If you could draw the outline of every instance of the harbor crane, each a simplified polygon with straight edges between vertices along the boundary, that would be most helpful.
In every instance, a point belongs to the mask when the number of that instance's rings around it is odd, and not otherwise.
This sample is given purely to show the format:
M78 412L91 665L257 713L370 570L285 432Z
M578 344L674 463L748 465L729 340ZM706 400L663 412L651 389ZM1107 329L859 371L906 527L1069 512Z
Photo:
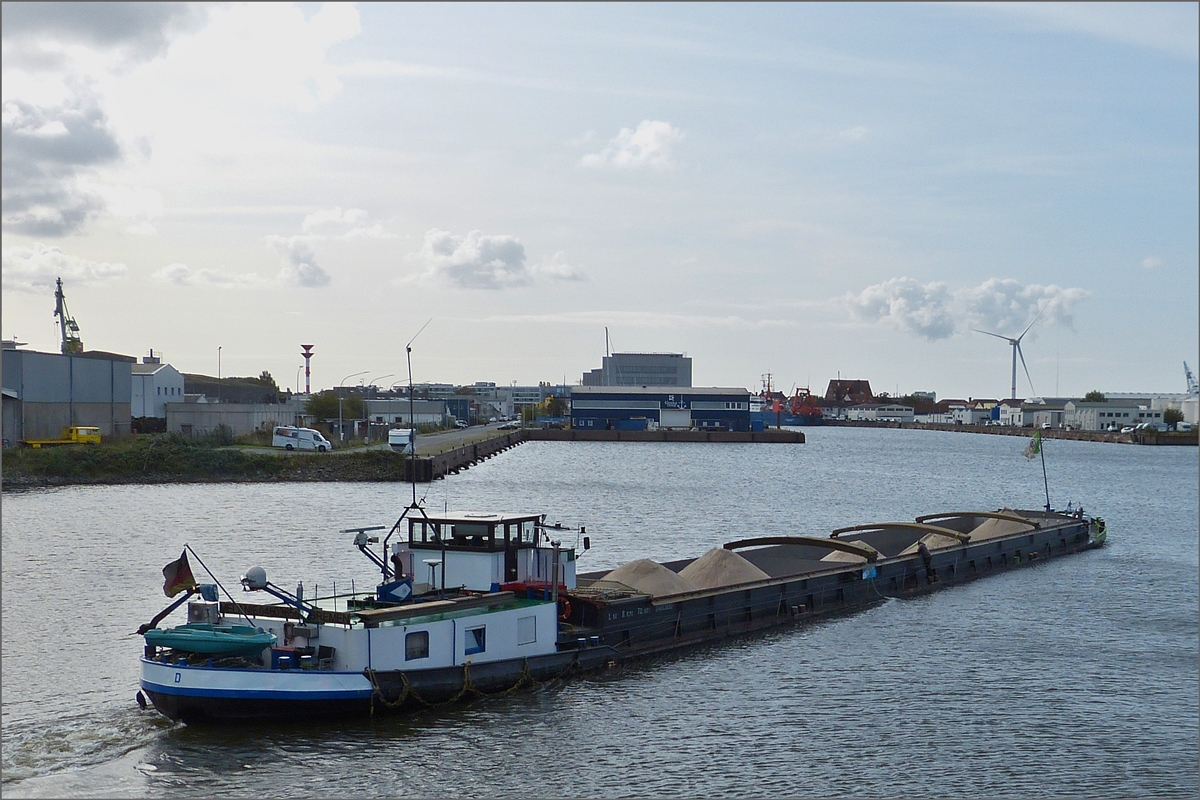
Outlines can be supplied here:
M71 355L83 353L83 345L79 333L79 327L74 318L70 316L66 304L61 277L58 277L55 296L56 304L54 315L59 318L61 333L61 352L65 355Z
M1188 396L1195 396L1200 395L1200 385L1198 385L1197 380L1185 361L1183 363L1187 386L1187 392Z

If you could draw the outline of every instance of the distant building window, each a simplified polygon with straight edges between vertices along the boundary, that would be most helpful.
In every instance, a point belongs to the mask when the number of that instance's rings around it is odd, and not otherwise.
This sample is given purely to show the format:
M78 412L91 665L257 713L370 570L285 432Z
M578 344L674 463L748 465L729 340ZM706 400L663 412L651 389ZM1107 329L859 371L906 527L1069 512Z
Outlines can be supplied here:
M162 387L157 387L157 395L161 396L162 392Z
M466 629L464 637L464 655L470 655L484 652L486 648L485 627L477 627L479 628Z
M405 646L405 660L411 660L425 658L429 656L429 636L428 631L419 631L406 634Z

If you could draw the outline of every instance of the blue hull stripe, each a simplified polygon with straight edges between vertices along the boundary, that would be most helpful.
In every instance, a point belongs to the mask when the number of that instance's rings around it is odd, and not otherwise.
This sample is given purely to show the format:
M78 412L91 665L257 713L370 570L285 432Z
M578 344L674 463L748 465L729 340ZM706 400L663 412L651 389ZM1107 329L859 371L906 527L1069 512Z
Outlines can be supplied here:
M373 689L333 691L292 691L270 690L192 688L177 687L151 683L143 680L141 684L142 688L148 691L163 695L211 698L280 700L289 701L324 700L348 700L369 698L373 694Z

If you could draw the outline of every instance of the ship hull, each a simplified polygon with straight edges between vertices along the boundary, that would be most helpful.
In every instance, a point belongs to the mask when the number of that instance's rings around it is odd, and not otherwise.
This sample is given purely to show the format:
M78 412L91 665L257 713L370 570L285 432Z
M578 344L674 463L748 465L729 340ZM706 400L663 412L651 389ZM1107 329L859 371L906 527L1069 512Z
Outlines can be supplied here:
M818 618L861 610L888 599L926 594L990 575L1103 546L1105 535L1090 536L1088 522L1081 520L1021 534L932 552L931 570L927 571L919 556L885 559L873 565L854 565L778 578L750 587L743 586L658 598L635 594L623 599L598 602L581 592L572 593L572 623L628 658L703 643Z
M189 724L251 723L363 716L376 712L399 711L529 688L545 682L614 666L622 659L620 653L606 646L588 646L586 641L571 649L535 657L423 670L342 672L310 670L269 671L258 668L231 668L167 664L143 658L141 687L155 708L166 717Z
M808 426L818 426L823 424L823 416L818 414L802 414L778 413L764 411L760 412L751 411L751 423L761 423L764 427L785 426L791 427Z

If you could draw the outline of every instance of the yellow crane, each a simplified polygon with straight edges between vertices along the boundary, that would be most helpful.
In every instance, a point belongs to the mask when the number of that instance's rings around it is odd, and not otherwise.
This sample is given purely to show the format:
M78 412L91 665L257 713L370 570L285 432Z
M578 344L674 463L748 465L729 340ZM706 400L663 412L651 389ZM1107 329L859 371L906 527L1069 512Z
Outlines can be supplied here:
M79 326L68 312L62 285L61 276L57 280L55 316L59 318L61 331L61 350L64 355L78 354L83 352L83 345L79 335Z

